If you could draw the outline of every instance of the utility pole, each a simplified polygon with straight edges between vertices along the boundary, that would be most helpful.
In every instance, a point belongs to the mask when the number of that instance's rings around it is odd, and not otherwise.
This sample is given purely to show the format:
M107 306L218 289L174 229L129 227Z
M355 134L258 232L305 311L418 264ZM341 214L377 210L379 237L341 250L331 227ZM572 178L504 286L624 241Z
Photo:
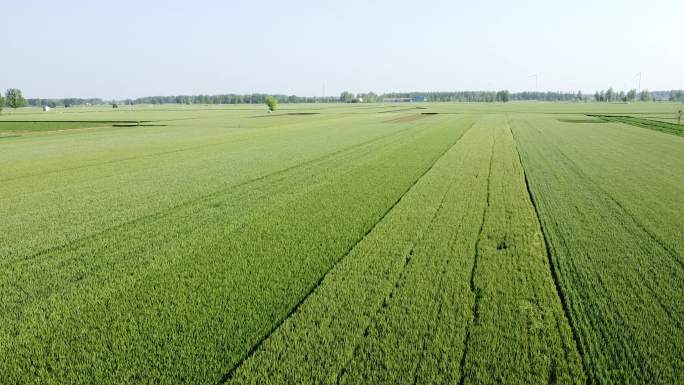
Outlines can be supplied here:
M638 92L641 92L642 73L642 72L639 72L633 77L636 78L638 77Z
M530 75L528 78L534 77L535 79L535 93L536 93L540 92L538 90L538 74L532 74L534 75Z

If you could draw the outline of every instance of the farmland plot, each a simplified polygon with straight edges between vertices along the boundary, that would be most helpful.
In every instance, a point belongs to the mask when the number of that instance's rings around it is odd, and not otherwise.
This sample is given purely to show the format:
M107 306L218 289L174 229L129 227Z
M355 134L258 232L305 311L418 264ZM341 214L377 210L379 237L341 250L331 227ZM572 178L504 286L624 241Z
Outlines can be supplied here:
M165 126L95 127L13 133L0 141L0 383L119 383L278 384L301 383L370 384L507 383L601 384L684 383L684 278L684 138L650 124L641 117L667 113L668 105L512 104L485 104L285 106L272 115L254 107L169 106L131 110L74 109L64 116L20 111L2 116L2 121L38 120L159 122ZM640 125L605 120L587 115L628 115L633 111Z
M193 121L200 128L193 128L181 123L167 127L128 128L95 132L59 134L37 137L6 139L0 152L0 204L5 220L0 223L0 252L12 258L35 253L177 205L200 196L208 195L273 174L290 167L304 166L333 154L338 157L375 145L381 146L410 127L374 124L366 117L351 119L334 119L297 124L287 121L271 121L271 126L262 127L264 119L254 123L257 127L238 127L240 119L230 115L227 123L213 119Z
M503 117L481 120L425 175L376 229L368 235L330 275L300 309L267 339L245 363L227 378L232 383L443 383L533 382L582 383L584 378L577 351L553 284L538 223L527 190L513 139Z
M684 142L680 138L644 129L621 125L560 124L543 118L529 119L520 118L513 121L513 128L550 243L563 295L567 303L590 383L629 384L654 383L681 383L684 370L684 308L683 251L684 173L682 153Z
M341 152L226 191L220 190L151 215L27 256L12 256L3 263L0 284L3 294L1 308L0 355L3 372L13 383L47 379L70 383L127 382L146 381L208 383L215 382L314 286L317 280L373 225L464 131L468 123L438 118L428 126L397 127L398 137L387 142L375 141L350 154ZM380 179L385 183L368 183ZM409 151L417 145L420 151Z

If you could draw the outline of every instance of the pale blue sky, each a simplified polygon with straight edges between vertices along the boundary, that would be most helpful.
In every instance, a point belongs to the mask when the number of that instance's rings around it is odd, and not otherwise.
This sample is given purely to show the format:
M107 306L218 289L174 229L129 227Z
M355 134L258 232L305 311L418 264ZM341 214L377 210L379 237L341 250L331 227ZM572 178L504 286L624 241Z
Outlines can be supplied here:
M543 1L539 0L503 1L333 1L174 1L39 1L23 0L0 4L0 35L4 39L0 51L0 88L20 87L28 97L90 97L119 98L151 95L237 93L255 92L312 95L333 94L345 91L479 90L484 89L534 90L533 73L539 74L539 90L582 90L586 93L611 86L620 89L636 87L635 73L643 72L643 87L655 90L684 87L684 0Z

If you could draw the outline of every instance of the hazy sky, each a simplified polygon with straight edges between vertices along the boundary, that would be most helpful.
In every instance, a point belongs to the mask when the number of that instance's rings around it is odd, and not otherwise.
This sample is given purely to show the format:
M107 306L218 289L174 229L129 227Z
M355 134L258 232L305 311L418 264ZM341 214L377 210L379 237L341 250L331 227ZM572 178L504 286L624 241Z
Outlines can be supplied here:
M600 88L628 89L637 86L636 72L643 72L643 88L654 90L684 87L684 0L466 1L392 0L374 1L270 1L173 1L37 1L25 0L0 3L0 88L20 87L28 97L87 97L120 98L152 95L238 93L254 92L314 95L332 95L347 89L354 92L432 90L534 90L536 84L530 74L539 74L539 90L583 90L586 94Z

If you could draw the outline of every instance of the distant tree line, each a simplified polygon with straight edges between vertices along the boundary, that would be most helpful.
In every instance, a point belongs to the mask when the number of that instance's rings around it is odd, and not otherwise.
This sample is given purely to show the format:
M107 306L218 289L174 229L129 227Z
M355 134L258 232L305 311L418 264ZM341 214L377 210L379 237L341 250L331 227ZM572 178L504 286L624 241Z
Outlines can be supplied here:
M131 99L108 101L98 98L68 98L46 99L36 98L24 99L20 89L12 88L6 90L4 97L0 94L0 113L4 106L12 108L31 106L67 107L84 105L121 104L131 105L140 104L265 104L268 98L272 98L278 103L336 103L340 102L357 103L372 103L381 102L387 98L409 98L418 96L425 97L428 102L497 102L520 101L588 101L593 100L599 102L668 101L684 101L684 90L659 91L651 92L645 90L638 92L634 89L627 91L617 91L612 88L605 90L596 91L593 97L583 95L581 91L573 92L550 91L546 92L531 92L527 91L512 93L507 90L493 91L414 92L396 92L381 94L370 92L357 94L347 91L342 92L339 96L328 96L324 97L312 96L253 94L184 95L168 96L153 96Z
M58 106L63 107L67 107L83 105L97 105L106 104L106 102L99 98L90 98L86 99L80 98L65 98L51 99L31 98L27 99L28 105L33 107L48 106L54 108Z
M26 99L24 98L21 90L14 88L10 88L6 90L4 98L0 93L0 114L4 106L6 106L14 109L24 107L27 105Z
M381 98L407 98L413 96L425 96L428 102L500 102L533 100L542 101L567 101L576 100L581 93L551 92L524 92L512 93L507 90L499 91L464 91L442 92L421 92L399 93L390 93L382 95Z
M595 101L600 102L632 102L638 100L643 102L654 101L656 100L652 94L647 90L643 90L638 93L636 89L632 89L627 92L622 91L615 91L612 87L607 90L596 91L593 97Z
M273 97L280 103L337 103L341 102L352 103L358 102L367 103L381 102L386 98L410 98L414 96L424 96L428 102L506 102L514 100L529 100L562 101L574 100L578 98L578 93L548 92L528 92L512 93L506 90L498 91L466 91L444 92L414 92L377 94L373 92L361 93L343 92L338 96L316 97L289 95L249 94L193 95L163 96L154 96L116 101L120 104L248 104L264 104L269 95Z
M416 96L424 96L428 102L497 102L520 101L591 101L592 97L584 94L580 91L574 92L551 91L541 92L510 92L506 90L498 91L459 91L437 92L396 92L377 94L373 92L361 93L343 92L338 96L316 97L312 96L253 94L186 95L168 96L153 96L115 101L120 104L264 104L269 96L275 98L278 103L337 103L341 102L352 103L358 102L369 103L381 102L386 98L410 98ZM594 101L609 102L615 102L665 100L677 101L684 100L684 91L662 91L650 93L647 89L639 93L635 90L626 91L616 91L611 88L607 90L598 91L593 97ZM87 99L92 104L98 104L96 99Z
M670 93L669 101L684 101L684 90L671 90Z
M136 98L138 99L129 99L118 101L122 104L264 104L269 97L273 97L280 103L310 103L323 102L332 103L339 102L339 97L317 97L289 95L273 95L256 93L242 95L238 94L200 95L155 96Z

